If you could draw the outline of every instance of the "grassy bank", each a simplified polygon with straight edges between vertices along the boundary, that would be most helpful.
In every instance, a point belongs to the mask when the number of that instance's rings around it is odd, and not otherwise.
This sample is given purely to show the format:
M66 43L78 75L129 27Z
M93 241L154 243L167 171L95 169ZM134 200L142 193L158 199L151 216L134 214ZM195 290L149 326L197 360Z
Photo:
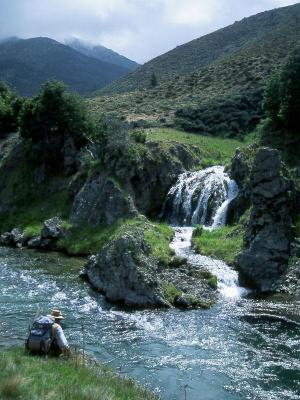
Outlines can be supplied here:
M94 229L87 227L74 227L70 226L67 236L59 241L58 246L69 254L72 255L83 255L93 253L97 253L110 241L126 233L129 233L138 229L143 231L145 240L151 245L153 255L158 258L161 263L166 264L170 261L172 254L169 244L173 236L173 230L165 224L161 223L153 223L148 221L145 217L141 216L137 218L126 220L121 220L111 225L105 225Z
M236 149L245 147L255 139L252 135L248 135L243 142L233 139L225 139L218 137L199 135L168 128L159 128L155 129L151 129L147 131L147 140L163 142L175 141L184 144L198 146L202 154L200 167L206 167L214 165L228 165L234 154Z
M243 229L239 226L226 226L219 228L212 231L199 229L198 231L196 228L192 242L196 252L208 256L225 261L227 263L233 265L235 260L236 255L241 251L243 242Z
M0 399L6 399L39 400L43 399L52 400L121 400L136 399L153 400L158 398L155 395L140 387L133 381L119 376L106 368L99 365L95 365L88 367L81 364L78 360L71 358L69 360L58 358L51 358L45 359L42 357L29 355L22 349L14 349L12 350L0 353Z

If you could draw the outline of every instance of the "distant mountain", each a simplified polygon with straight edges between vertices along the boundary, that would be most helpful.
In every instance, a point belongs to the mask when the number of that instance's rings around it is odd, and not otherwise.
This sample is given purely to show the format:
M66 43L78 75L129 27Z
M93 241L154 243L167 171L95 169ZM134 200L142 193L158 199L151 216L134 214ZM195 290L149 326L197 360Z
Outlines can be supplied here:
M194 40L186 44L179 46L172 50L152 60L138 68L137 70L110 85L105 89L105 93L116 93L127 92L138 89L149 87L150 80L153 73L155 73L159 84L165 82L177 76L183 76L222 61L241 52L254 54L258 57L266 55L272 57L272 60L276 62L277 52L276 47L280 46L281 56L285 55L287 51L299 41L300 19L300 3L295 5L264 12L244 19L229 26ZM268 54L260 53L267 48Z
M27 39L11 39L6 40L0 44L0 79L8 83L11 87L16 89L22 95L27 96L31 96L37 93L39 86L45 81L51 79L56 79L62 81L69 86L71 90L82 94L86 94L105 86L115 80L128 73L128 69L120 66L95 59L87 56L69 47L49 38L41 37Z
M131 71L135 70L139 65L139 64L121 55L116 52L101 45L94 46L87 43L78 39L74 38L65 42L65 44L71 47L77 51L90 57L96 58L96 59L120 66L125 68Z
M94 98L89 100L89 107L95 111L117 111L124 117L131 121L142 119L148 122L175 124L187 130L205 133L232 136L242 135L251 131L262 117L261 100L267 79L275 68L279 68L293 49L300 45L300 3L292 6L272 10L244 19L229 26L179 47L151 61L94 94ZM151 85L152 74L156 75L157 85Z

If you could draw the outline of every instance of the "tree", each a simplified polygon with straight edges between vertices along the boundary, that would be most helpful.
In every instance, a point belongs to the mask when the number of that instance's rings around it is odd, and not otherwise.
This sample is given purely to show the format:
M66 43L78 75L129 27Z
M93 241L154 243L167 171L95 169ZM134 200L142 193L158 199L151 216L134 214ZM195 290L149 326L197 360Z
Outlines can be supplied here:
M64 148L67 141L72 144L74 148L78 149L85 144L93 128L92 123L88 115L84 105L79 96L67 92L65 85L56 81L48 81L41 88L38 95L32 99L27 99L24 103L20 112L20 133L23 138L34 145L34 150L37 154L37 159L45 161L48 165L59 166L62 162L64 155Z
M264 95L263 106L267 119L261 128L261 137L263 144L270 144L275 146L282 150L289 158L293 158L300 149L300 48L296 48L290 56L280 72L275 72L269 80Z
M156 75L153 71L150 79L150 84L152 88L156 87L158 84L158 80Z
M17 130L19 109L20 110L21 99L18 99L14 93L7 87L5 83L0 81L0 137L4 137L7 134L13 132Z

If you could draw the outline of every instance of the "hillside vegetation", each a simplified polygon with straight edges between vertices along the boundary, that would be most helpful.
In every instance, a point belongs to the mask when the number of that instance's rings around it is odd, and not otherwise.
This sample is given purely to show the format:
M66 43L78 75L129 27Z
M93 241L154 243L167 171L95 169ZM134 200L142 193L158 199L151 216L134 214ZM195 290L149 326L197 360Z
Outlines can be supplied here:
M262 95L266 85L266 81L272 71L281 65L287 56L299 43L300 35L300 4L266 12L243 20L223 29L195 40L151 61L120 80L107 87L97 96L88 100L89 108L94 112L118 110L119 114L131 121L143 120L150 124L171 124L193 132L217 135L240 136L252 131L256 124L264 116L261 107ZM158 84L151 87L151 78L154 73Z
M142 66L134 72L116 82L105 89L106 93L114 93L126 92L142 88L148 87L150 82L153 71L157 77L158 82L162 82L167 81L176 76L181 76L186 75L226 58L229 56L254 47L258 50L272 44L274 39L279 47L285 46L286 52L290 41L296 42L299 31L300 3L296 5L264 12L244 19L229 26L194 40L186 44L179 46L172 50L154 59ZM264 56L264 54L257 53L257 55ZM280 42L276 41L281 37ZM271 47L270 50L276 50Z
M0 79L4 81L19 92L19 94L26 96L31 96L37 93L39 86L47 80L52 79L57 79L62 81L68 85L72 91L75 91L81 94L85 94L100 88L127 73L129 69L89 57L79 52L52 39L39 37L39 38L12 40L0 43Z

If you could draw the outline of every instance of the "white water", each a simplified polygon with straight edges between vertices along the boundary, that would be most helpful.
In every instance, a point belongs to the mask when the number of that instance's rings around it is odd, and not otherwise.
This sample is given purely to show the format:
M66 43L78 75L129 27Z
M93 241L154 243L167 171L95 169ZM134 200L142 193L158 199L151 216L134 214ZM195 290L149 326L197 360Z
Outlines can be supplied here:
M177 182L168 193L169 207L171 202L171 208L170 219L173 223L190 221L191 225L199 223L208 223L203 228L213 230L225 225L229 203L238 195L238 188L236 182L232 180L224 171L224 167L220 166L216 166L197 172L187 173L180 175ZM218 281L218 290L225 298L239 298L248 291L244 288L239 286L238 273L232 269L222 261L213 259L196 253L192 248L191 243L194 228L191 226L175 226L175 236L171 246L177 256L186 258L192 265L205 267L217 277ZM209 204L210 203L211 211L209 211Z
M164 213L171 224L183 225L186 226L200 224L215 227L224 225L227 211L229 203L236 197L238 190L236 183L225 173L223 166L216 166L199 171L193 172L188 172L180 175L176 183L170 190L167 196Z

